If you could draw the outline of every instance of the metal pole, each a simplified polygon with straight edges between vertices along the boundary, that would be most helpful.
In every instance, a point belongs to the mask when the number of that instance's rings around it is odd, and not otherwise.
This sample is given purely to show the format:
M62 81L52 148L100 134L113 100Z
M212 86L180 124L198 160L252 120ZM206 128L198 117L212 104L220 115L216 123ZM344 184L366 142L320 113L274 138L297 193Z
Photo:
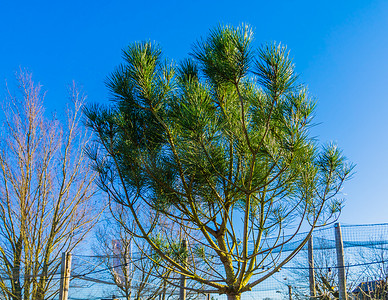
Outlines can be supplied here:
M337 263L338 270L339 290L339 300L347 300L346 281L345 273L344 260L344 256L343 243L341 230L340 223L336 223L335 226L335 239L336 243Z
M313 236L311 236L308 242L308 256L309 270L309 274L310 294L310 299L314 299L316 295L315 286L315 272L314 267L313 248Z
M71 253L64 252L62 255L61 268L60 288L59 295L59 300L67 300L68 298L69 286L71 270L71 263L72 257Z
M180 289L179 300L186 300L186 288L185 290L186 284L186 277L182 274L181 273L180 282ZM187 243L186 239L183 239L182 241L182 245L183 255L187 256L186 255L187 249ZM186 265L187 261L187 257L186 257L185 258L183 264Z

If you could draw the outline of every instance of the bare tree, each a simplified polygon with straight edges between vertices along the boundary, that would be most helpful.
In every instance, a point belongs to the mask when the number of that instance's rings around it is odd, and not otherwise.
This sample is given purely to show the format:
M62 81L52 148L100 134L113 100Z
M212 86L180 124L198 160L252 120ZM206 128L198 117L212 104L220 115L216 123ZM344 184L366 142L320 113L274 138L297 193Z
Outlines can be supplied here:
M131 232L136 232L136 226L134 222L128 221L127 213L115 204L114 210L112 214L108 213L107 218L101 225L97 233L96 244L94 248L98 258L103 265L109 269L110 276L120 290L122 297L127 300L132 299L154 299L161 294L165 295L167 293L166 284L163 278L170 275L171 271L164 269L159 265L154 263L148 256L153 256L150 252L150 247L142 241L135 241L135 236L124 228L131 227ZM157 278L156 274L160 274Z
M335 299L339 297L339 293L337 283L338 282L337 278L336 257L335 249L330 245L326 239L314 239L314 245L318 247L314 251L314 276L315 283L316 299ZM309 282L308 253L306 249L299 253L299 256L294 259L289 267L289 275L285 284L292 286L294 294L299 299L310 299Z
M4 299L14 300L29 299L40 300L53 298L57 292L58 276L54 277L57 273L60 262L60 256L63 251L70 251L81 242L96 220L96 215L90 205L91 198L95 191L93 185L94 173L88 165L83 149L88 139L86 132L81 129L79 125L84 98L73 84L70 90L70 95L74 108L66 110L66 124L62 124L57 118L47 119L44 114L43 101L45 97L40 85L33 82L31 73L21 71L17 74L20 96L15 98L8 90L8 96L3 103L4 122L0 150L0 290Z
M119 289L122 297L127 300L132 299L175 299L178 292L180 274L175 273L169 268L164 265L162 260L154 250L142 239L136 237L141 234L136 224L128 212L121 206L111 202L110 210L104 223L103 221L97 232L95 251L99 260L109 271L111 278ZM179 233L174 226L174 224L168 220L159 218L159 229ZM173 245L159 238L158 244L164 244L164 248L170 248L170 252L179 252L182 246L178 243ZM198 293L189 290L187 294L187 299L197 299ZM198 283L194 282L188 283L192 289L194 284L198 289ZM156 217L151 213L149 217L149 223ZM194 260L191 256L188 260Z
M358 279L359 285L352 291L355 295L355 299L388 299L388 247L385 243L381 243L386 239L382 236L375 239L371 239L369 245L358 252L356 256L361 265L357 270L359 274Z

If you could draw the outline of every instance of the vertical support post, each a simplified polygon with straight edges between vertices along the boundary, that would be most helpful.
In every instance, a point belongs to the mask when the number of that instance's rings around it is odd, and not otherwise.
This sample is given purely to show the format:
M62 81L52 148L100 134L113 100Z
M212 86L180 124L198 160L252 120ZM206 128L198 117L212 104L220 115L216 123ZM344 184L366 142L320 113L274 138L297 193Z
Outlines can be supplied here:
M309 273L309 277L310 295L310 299L314 299L316 295L315 286L315 272L314 267L313 248L313 237L312 235L308 241L308 255Z
M211 300L211 294L209 292L207 295L207 300Z
M290 300L292 300L292 286L290 285L288 285L289 299Z
M163 279L163 286L162 295L160 299L163 300L165 300L166 297L167 285L166 279L162 277Z
M69 286L71 270L71 263L72 257L71 253L65 252L62 254L61 269L60 285L59 296L59 300L67 300L68 298Z
M334 227L335 227L335 240L336 244L337 264L338 271L339 289L339 300L347 300L346 281L345 273L344 258L343 242L342 238L342 234L341 230L340 223L336 223Z
M185 276L182 274L181 273L180 280L180 289L179 300L186 300L186 288L185 290L186 284L186 276ZM187 249L187 243L186 239L183 239L182 242L182 248L184 255L186 255ZM186 257L184 263L185 266L187 262L187 257Z
M124 259L125 267L124 265L125 271L123 272L124 276L125 286L125 291L128 296L128 299L131 299L132 291L132 287L133 271L132 266L133 262L132 257L132 240L129 240L129 246L126 242L125 244L125 248Z

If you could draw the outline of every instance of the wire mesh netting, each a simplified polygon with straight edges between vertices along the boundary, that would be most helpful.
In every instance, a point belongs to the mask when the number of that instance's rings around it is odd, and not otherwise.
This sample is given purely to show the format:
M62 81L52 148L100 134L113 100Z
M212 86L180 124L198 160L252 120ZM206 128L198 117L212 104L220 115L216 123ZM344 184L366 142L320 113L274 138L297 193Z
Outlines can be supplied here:
M147 269L147 261L140 253L132 252L129 263L119 255L113 253L109 255L72 255L71 272L71 278L69 290L69 300L132 299L179 299L180 274ZM346 288L350 299L372 299L387 299L388 257L388 224L376 224L372 225L341 225L346 277ZM308 299L310 295L310 285L309 274L311 269L308 260L308 248L307 243L291 260L276 273L256 286L250 291L243 293L241 300L258 299ZM312 237L314 264L315 295L323 299L333 299L338 298L338 270L335 234L334 225L313 231ZM279 255L281 260L292 252L306 236L306 233L300 233L290 242L284 245ZM203 299L226 300L226 295L208 294L206 290L198 292L187 290L187 299ZM58 289L59 281L61 276L59 272L53 278L53 290ZM195 283L187 279L187 287L197 287ZM144 267L147 272L142 271L139 266ZM378 294L378 288L384 292ZM144 264L137 264L144 260ZM168 279L168 283L163 279Z
M113 253L109 256L73 255L71 282L69 292L69 300L92 299L179 299L180 274L171 273L148 277L148 272L135 272L133 263L123 263ZM346 285L350 298L356 298L362 289L370 283L386 280L388 273L388 224L377 224L373 225L341 225L342 231L346 276ZM284 266L276 273L256 286L250 291L244 293L241 299L306 299L310 296L309 277L308 248L306 244L299 253L294 256L291 261ZM335 234L333 225L322 229L315 230L312 237L316 296L325 295L329 298L338 298L338 273ZM290 242L285 245L278 254L280 258L288 256L306 236L306 233L300 233ZM201 293L187 290L187 299L227 299L225 295L212 294L207 295L205 290ZM131 253L132 261L141 260L140 253ZM163 276L169 279L169 285L162 280ZM188 278L187 285L193 284Z

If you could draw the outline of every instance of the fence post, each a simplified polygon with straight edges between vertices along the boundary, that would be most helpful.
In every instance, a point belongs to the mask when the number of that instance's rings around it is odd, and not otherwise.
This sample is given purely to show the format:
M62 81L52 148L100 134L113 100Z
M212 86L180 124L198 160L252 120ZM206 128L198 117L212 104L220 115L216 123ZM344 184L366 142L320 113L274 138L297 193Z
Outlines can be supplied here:
M292 286L290 285L288 285L289 299L290 300L292 300Z
M180 280L180 289L179 300L186 300L186 288L185 290L186 284L186 276L182 274L181 273ZM183 253L186 257L187 243L186 239L183 239L182 242L182 249L184 253ZM187 261L187 256L184 260L184 265L186 265Z
M335 240L336 244L337 264L338 271L339 289L339 300L347 300L346 280L345 273L344 260L344 256L343 243L341 230L340 223L336 223L334 227L335 227Z
M308 241L308 255L309 271L309 275L310 295L310 299L314 299L316 295L315 286L315 272L314 267L313 248L313 237L312 235Z
M65 252L63 254L62 252L61 270L60 281L59 300L67 300L68 298L69 287L71 268L71 263L72 257L71 253Z

